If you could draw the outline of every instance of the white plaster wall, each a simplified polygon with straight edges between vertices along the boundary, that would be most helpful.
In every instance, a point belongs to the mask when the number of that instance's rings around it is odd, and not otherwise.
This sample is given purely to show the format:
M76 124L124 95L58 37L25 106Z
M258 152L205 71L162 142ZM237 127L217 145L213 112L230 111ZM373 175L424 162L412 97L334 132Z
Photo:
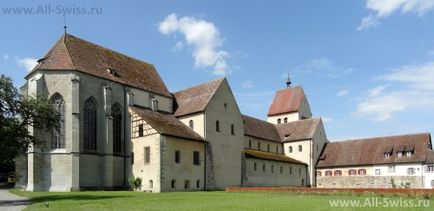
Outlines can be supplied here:
M431 183L434 179L434 172L428 172L427 170L428 166L434 166L434 164L424 164L423 167L424 169L423 174L424 178L423 182L424 180L424 188L434 188Z
M274 124L278 124L278 119L281 119L281 123L284 123L284 118L288 118L288 121L286 122L291 122L300 120L300 116L299 112L290 112L292 113L287 113L278 115L270 116L267 117L267 122Z
M135 105L138 105L142 107L151 108L150 95L151 93L147 91L134 88L129 89L131 90L131 91L134 95L134 99L133 101ZM170 98L156 94L154 94L154 96L158 101L158 110L161 111L172 113L173 111L173 100Z
M267 152L268 150L268 144L270 147L270 152L272 153L283 154L283 145L284 144L257 138L245 135L244 138L244 148L247 149L251 149L263 151ZM249 148L249 140L251 144L251 148ZM260 146L257 144L260 143ZM277 146L277 150L276 152L276 148Z
M206 143L169 136L164 136L163 147L161 162L161 191L183 191L202 190L204 189L205 169L205 144ZM200 165L194 165L193 160L193 152L198 150L200 158ZM180 152L180 163L175 163L175 153L178 149ZM186 190L184 184L187 179L190 183L190 188ZM170 187L172 179L176 181L175 188ZM199 181L199 187L197 187L197 181Z
M146 137L133 138L132 141L134 156L134 162L132 165L133 176L142 178L142 185L141 190L144 191L160 192L161 190L160 184L161 184L160 174L161 168L161 154L160 150L161 148L160 144L161 134L153 134L155 135L144 136ZM150 163L145 163L145 147L150 147ZM153 188L149 188L149 181L153 179Z
M393 164L395 165L395 169L394 173L389 171L389 166L388 164L380 165L374 165L373 168L373 175L375 176L418 176L422 177L424 172L423 171L423 167L421 163L404 163L400 164ZM408 174L407 171L408 168L415 168L415 174L411 175ZM378 175L376 173L377 168L378 169L380 170L380 174Z
M197 133L204 138L205 136L205 115L202 113L196 113L198 114L193 114L180 117L178 119L185 124L185 125L190 126L189 123L190 120L193 120L194 124L194 126L193 130Z
M294 164L283 162L273 161L260 159L250 158L246 158L246 178L243 183L244 186L290 186L297 187L302 186L302 182L306 186L306 165ZM257 168L256 172L254 169L254 165L256 162ZM265 163L266 169L265 173L263 170L263 166ZM274 170L272 173L271 169L273 165ZM282 166L282 172L279 170Z
M224 80L212 98L205 110L206 126L206 139L212 147L213 167L207 167L207 171L211 171L215 179L215 188L222 188L241 185L241 161L244 144L243 138L244 134L244 129L243 120L237 104L228 84L226 80ZM220 132L216 132L216 122L218 119L220 123ZM234 124L235 128L235 135L231 135L231 124ZM227 111L224 107L224 103L227 103Z

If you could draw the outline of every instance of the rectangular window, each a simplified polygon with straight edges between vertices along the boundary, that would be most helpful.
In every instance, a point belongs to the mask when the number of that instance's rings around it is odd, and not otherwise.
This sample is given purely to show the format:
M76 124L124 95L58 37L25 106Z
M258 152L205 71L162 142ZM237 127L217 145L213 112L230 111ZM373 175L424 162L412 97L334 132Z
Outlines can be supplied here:
M428 167L427 165L427 172L434 172L434 166L433 165L429 165Z
M193 164L196 165L200 165L200 153L198 151L194 151L193 154Z
M415 169L413 168L408 168L407 171L408 175L412 175L415 174Z
M145 164L150 163L150 147L145 147L144 150L144 162Z
M180 163L181 157L181 153L178 149L176 152L175 150L175 163Z
M131 163L133 166L134 162L134 153L132 151L131 156Z
M376 169L375 171L375 175L380 175L381 174L381 170L380 169Z
M389 172L395 172L395 165L391 164L391 166L390 164L388 168Z
M143 128L143 124L140 124L138 127L138 135L139 137L143 137L143 131L144 133Z

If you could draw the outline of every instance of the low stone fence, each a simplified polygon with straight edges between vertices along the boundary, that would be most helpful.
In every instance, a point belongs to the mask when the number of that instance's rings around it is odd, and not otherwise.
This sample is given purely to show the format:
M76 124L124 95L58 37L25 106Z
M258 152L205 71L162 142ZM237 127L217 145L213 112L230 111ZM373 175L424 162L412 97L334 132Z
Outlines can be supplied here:
M387 195L410 196L434 196L434 189L429 189L397 188L315 188L301 187L303 188L295 187L230 187L225 189L225 191L230 192L264 192L295 193L316 194L320 195L327 194L370 194Z

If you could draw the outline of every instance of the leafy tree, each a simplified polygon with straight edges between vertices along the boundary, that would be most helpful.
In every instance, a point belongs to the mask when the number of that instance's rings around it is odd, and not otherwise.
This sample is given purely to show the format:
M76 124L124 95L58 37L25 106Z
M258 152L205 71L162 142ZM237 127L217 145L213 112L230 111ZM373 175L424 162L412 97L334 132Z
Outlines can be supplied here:
M30 98L26 98L14 87L10 78L3 75L1 75L0 80L0 165L6 165L12 163L12 161L18 154L26 152L31 143L37 145L41 143L39 139L28 132L28 128L32 127L37 130L42 129L48 131L53 128L59 129L60 114L54 110L53 106L49 100L43 97Z

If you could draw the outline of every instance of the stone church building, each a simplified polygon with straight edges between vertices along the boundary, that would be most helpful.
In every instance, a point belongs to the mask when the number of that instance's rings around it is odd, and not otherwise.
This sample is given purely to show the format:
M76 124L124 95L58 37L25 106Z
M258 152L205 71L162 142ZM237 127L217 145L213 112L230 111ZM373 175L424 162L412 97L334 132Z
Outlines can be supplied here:
M55 108L61 115L60 130L40 131L29 128L29 132L44 141L41 145L31 146L26 154L16 158L17 187L30 191L69 191L103 189L119 189L129 187L128 178L133 176L142 178L141 191L157 192L210 190L236 186L277 186L310 187L323 186L337 177L323 179L322 171L344 166L360 164L373 166L372 163L348 163L351 156L347 159L337 159L335 153L344 148L328 142L321 118L313 118L307 98L302 87L290 87L289 80L286 89L278 90L269 108L267 121L262 120L242 114L227 80L222 78L174 92L169 91L153 65L136 59L65 33L39 61L37 65L26 77L27 83L20 89L26 97L44 96L51 100ZM419 149L424 144L418 144L416 152L424 153L428 151ZM431 143L430 136L423 136L423 142ZM430 159L434 162L434 154Z

